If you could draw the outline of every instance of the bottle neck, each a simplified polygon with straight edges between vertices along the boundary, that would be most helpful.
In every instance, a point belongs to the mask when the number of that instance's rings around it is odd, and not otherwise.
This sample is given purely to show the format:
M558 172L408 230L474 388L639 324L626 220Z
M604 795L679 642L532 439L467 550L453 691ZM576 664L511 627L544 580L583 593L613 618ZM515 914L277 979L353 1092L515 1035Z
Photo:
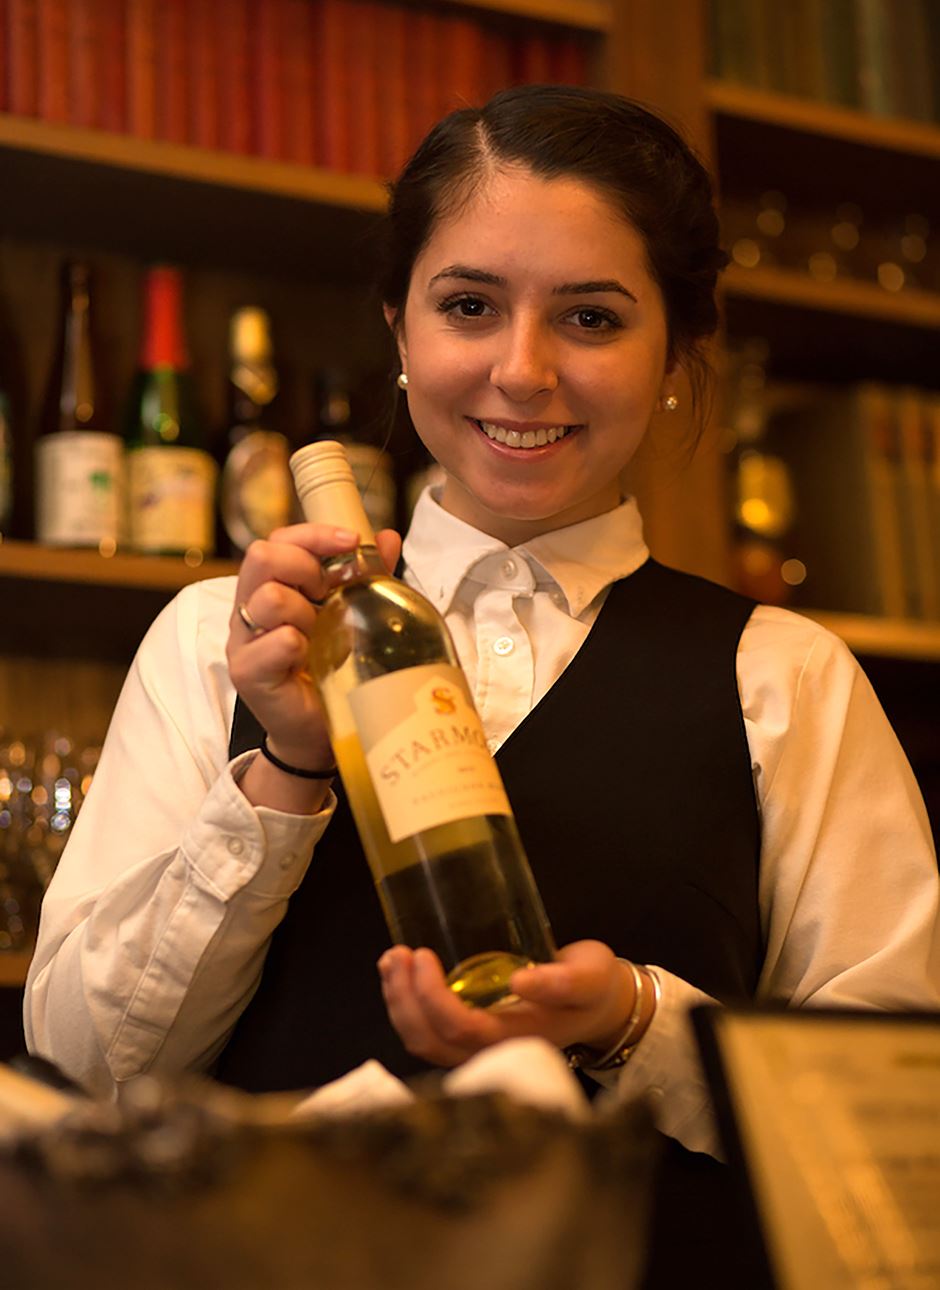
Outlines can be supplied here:
M370 581L379 577L389 577L388 571L376 546L371 544L362 544L352 551L321 559L321 565L329 590L334 590L338 587L355 583Z
M96 405L89 324L89 299L86 286L73 290L67 315L65 329L63 375L59 406L61 429L92 428Z
M182 283L180 273L175 269L163 267L150 270L145 282L144 313L140 366L144 370L167 368L183 370L189 367L182 322Z

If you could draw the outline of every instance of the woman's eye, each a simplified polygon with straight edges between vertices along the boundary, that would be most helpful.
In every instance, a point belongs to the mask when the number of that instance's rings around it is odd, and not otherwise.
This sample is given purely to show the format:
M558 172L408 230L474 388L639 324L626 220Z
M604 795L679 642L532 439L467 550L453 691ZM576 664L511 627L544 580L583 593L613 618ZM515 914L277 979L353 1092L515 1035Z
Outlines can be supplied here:
M442 300L438 305L439 311L456 318L470 319L484 317L490 307L483 300L472 296L460 296Z
M606 310L595 308L583 308L574 312L571 317L576 320L579 327L586 330L597 331L610 330L621 326L620 320L613 314Z

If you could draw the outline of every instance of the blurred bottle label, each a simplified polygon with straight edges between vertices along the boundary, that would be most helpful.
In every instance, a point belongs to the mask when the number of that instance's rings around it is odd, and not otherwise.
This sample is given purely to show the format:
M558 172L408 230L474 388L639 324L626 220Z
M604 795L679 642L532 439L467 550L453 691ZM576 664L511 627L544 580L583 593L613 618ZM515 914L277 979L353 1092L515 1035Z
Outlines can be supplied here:
M164 447L135 448L128 456L128 484L130 540L135 550L147 553L186 553L193 550L210 554L213 548L214 502L217 468L211 457L200 449Z
M291 520L294 499L289 464L289 446L284 436L276 432L252 430L239 440L228 454L222 474L221 489L221 511L225 531L234 546L243 552L253 540L267 537L274 529L288 524Z
M41 437L36 444L37 481L37 537L40 542L54 545L109 546L113 550L119 538L123 473L123 442L117 435L79 430Z

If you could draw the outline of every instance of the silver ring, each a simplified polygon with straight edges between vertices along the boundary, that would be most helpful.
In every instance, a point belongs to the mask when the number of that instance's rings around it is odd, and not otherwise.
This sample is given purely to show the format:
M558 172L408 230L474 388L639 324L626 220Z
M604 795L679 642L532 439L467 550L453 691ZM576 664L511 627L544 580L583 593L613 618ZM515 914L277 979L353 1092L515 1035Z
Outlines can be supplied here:
M265 633L267 629L261 626L252 616L248 610L245 602L240 602L237 606L237 613L246 628L254 635L260 635Z

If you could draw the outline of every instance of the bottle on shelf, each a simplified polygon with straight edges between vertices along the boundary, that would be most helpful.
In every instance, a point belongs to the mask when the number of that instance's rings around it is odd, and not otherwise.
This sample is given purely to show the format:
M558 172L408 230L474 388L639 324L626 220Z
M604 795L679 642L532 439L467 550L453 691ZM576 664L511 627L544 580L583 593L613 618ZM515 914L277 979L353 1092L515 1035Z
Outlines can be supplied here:
M427 450L419 443L420 452L418 465L406 476L403 488L403 501L404 513L402 519L402 530L406 531L418 500L425 488L438 486L444 482L444 471Z
M13 491L13 473L12 440L10 420L10 406L8 395L0 388L0 539L9 532L9 526L12 515Z
M144 282L143 329L139 365L132 389L128 418L128 542L135 551L150 554L180 554L193 565L214 551L214 521L217 466L206 449L205 433L192 386L182 318L182 279L179 269L159 265L147 271Z
M387 452L366 440L355 422L353 393L348 375L342 371L327 369L317 373L314 384L315 410L316 421L314 439L340 442L346 450L367 516L374 530L392 527L396 519L396 485L391 458Z
M96 547L105 555L113 555L119 542L123 502L123 439L109 429L109 422L102 409L91 321L90 270L83 262L68 262L64 267L61 337L49 376L36 449L36 536L41 543L74 547Z
M359 533L360 544L354 552L322 561L332 587L320 607L310 649L310 670L323 701L337 762L393 940L411 946L429 946L439 955L451 989L469 1004L487 1007L511 997L508 982L516 968L553 959L554 949L550 928L517 832L509 803L448 632L438 612L418 593L385 571L343 445L323 440L300 449L290 458L298 494L307 520L341 525Z
M787 542L795 517L794 488L788 463L773 451L767 440L769 413L766 371L768 344L763 338L752 338L730 354L721 444L729 458L733 520L732 555L734 577L738 590L770 604L783 604L790 598L791 590L806 577L805 567L788 553Z
M294 495L289 463L290 446L286 437L271 427L271 407L280 389L273 358L269 315L262 309L248 306L235 311L230 323L230 368L227 424L222 449L223 462L220 484L220 514L223 547L230 554L239 557L253 540L267 537L274 529L290 522Z

